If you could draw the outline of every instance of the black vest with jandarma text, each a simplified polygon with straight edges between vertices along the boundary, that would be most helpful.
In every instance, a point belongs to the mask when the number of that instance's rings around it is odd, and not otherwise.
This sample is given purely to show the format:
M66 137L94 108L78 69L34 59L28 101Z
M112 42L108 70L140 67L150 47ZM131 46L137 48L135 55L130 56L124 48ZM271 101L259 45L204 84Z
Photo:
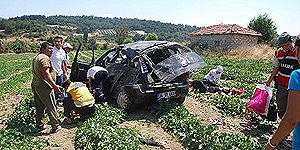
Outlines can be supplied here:
M275 55L278 59L279 63L278 79L277 80L279 85L286 86L288 86L289 79L292 72L293 71L300 68L300 66L297 59L296 54L296 49L294 46L291 50L287 51L283 51L283 50L284 49L280 48L276 51Z

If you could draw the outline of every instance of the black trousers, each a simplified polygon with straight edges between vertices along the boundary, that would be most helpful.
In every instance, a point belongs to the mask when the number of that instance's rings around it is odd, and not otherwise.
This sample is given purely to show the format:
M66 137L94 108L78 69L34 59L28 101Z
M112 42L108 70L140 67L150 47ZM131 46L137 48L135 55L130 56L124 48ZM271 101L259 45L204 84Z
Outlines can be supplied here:
M86 119L90 117L94 114L96 109L95 110L95 105L90 106L76 107L76 105L75 105L73 100L69 97L68 97L63 100L64 114L64 116L68 118L71 118L71 112L74 111L78 114L79 114L80 118L81 121L85 121Z
M103 93L104 88L103 85L103 81L108 77L108 73L105 71L98 71L95 75L93 80L92 81L92 89L95 91L93 95L96 101L96 103L98 103L105 102L106 100L104 96L104 91Z
M203 84L207 86L207 90L212 93L221 92L222 91L220 86L214 83L207 80L208 79L203 79Z

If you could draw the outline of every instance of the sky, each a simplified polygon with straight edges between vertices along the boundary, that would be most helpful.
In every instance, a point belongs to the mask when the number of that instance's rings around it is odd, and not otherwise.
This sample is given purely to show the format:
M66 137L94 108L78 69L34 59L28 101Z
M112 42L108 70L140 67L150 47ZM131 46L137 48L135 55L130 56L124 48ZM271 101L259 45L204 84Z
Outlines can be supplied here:
M99 17L111 17L134 18L159 21L167 23L194 25L200 27L221 24L237 24L244 27L247 27L251 19L265 13L273 20L277 27L277 33L287 32L292 35L296 35L300 34L300 0L48 0L44 1L40 0L0 0L0 17L8 18L25 15L46 15L44 16L59 15L75 16L80 15L91 15Z

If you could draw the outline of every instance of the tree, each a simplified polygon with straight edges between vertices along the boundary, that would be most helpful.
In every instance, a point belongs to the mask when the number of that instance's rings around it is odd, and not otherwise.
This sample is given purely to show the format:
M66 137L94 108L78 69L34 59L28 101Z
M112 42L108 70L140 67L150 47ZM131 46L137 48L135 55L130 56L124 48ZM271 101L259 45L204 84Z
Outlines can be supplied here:
M145 37L145 41L149 41L158 40L158 37L156 33L150 33Z
M272 19L267 15L269 14L261 14L256 17L253 18L250 22L248 26L248 28L249 28L258 32L262 34L262 35L263 36L258 38L258 43L265 43L269 44L277 35L277 28L275 24Z
M132 41L134 40L130 37L128 37L124 39L123 44L126 44L134 42Z

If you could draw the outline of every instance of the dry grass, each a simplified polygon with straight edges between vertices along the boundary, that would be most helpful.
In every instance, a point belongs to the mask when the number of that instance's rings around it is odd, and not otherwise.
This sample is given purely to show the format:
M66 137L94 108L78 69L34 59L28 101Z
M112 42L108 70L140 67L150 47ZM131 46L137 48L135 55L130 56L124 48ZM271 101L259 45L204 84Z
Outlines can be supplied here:
M239 48L233 49L229 51L225 54L222 56L235 58L252 59L270 60L272 60L275 50L276 49L268 46L269 45L260 44L255 46L244 48Z

